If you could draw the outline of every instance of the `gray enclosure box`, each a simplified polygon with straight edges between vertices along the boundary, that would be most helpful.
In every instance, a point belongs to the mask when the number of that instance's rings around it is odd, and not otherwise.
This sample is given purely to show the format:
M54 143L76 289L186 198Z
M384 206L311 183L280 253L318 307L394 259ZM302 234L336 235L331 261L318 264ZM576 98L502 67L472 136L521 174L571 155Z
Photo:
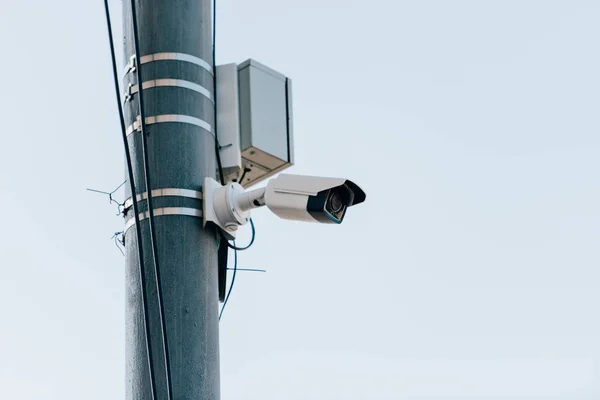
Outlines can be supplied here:
M222 146L221 154L227 182L237 181L245 187L251 186L293 165L292 90L291 80L279 73L251 59L237 65L237 72L232 68L236 64L230 64L217 67L217 119L219 139Z

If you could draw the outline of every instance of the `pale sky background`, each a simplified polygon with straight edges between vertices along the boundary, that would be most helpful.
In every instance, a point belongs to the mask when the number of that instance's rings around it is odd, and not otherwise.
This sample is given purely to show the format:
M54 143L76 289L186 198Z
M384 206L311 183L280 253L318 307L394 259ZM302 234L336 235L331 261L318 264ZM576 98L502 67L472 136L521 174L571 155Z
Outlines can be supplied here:
M221 382L223 399L324 399L483 400L600 399L600 66L600 3L593 1L438 1L228 0L218 4L218 63L239 62L251 57L293 78L296 165L288 172L348 177L366 188L367 203L352 209L341 227L281 221L264 209L254 212L258 238L252 250L240 254L240 267L268 269L266 274L240 273L221 325ZM109 238L124 225L106 198L86 192L86 186L109 190L123 181L123 152L116 110L102 1L0 1L0 118L0 208L3 212L0 233L0 398L31 400L124 399L124 259ZM121 1L111 1L118 46L121 42ZM244 230L240 244L250 237Z

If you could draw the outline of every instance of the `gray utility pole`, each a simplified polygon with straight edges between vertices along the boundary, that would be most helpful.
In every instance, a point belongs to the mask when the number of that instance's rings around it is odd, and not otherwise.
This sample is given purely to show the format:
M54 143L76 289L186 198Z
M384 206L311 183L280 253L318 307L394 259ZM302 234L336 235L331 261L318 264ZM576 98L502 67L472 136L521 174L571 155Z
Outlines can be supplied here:
M154 215L156 250L163 300L172 399L216 400L220 398L219 363L218 286L217 256L218 236L213 226L203 229L201 192L204 178L216 176L215 142L213 136L215 122L212 54L211 13L212 9L210 0L136 0L140 66L136 64L131 5L129 0L124 0L124 54L127 64L122 83L125 90L124 113L140 210L144 254L146 288L149 311L148 329L157 396L156 400L167 400L168 389L159 306L148 214L147 188L145 184L143 147L139 115L140 90L137 78L138 71L142 74L145 131L148 149L147 157ZM148 400L152 397L137 249L134 217L130 198L125 206L126 283L126 399L131 400Z

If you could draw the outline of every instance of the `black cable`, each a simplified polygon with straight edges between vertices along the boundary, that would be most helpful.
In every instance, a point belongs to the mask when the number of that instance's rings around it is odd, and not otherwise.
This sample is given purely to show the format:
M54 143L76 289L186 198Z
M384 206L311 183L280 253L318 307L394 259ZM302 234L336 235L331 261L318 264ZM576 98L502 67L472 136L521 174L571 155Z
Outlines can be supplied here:
M154 366L151 349L150 336L148 327L149 323L149 309L147 301L143 244L137 199L137 195L134 181L131 156L126 132L126 128L120 96L119 81L115 53L111 22L108 3L108 0L104 0L105 11L111 54L114 83L123 140L129 181L133 203L134 217L136 230L141 289L141 300L143 305L144 317L144 328L146 343L146 350L148 358L151 391L153 400L157 400L156 388L154 376Z
M226 240L225 241L228 247L236 251L241 251L246 250L252 246L255 240L255 227L252 218L250 218L250 223L252 231L252 237L250 242L247 246L243 247L236 247L235 244L235 240L233 245Z
M238 255L237 254L237 250L234 250L234 266L233 270L232 279L230 286L225 299L223 305L219 314L219 321L221 320L224 310L227 304L233 288L236 276L237 270L237 259ZM235 246L235 242L234 240L234 244Z
M160 326L163 343L163 352L165 364L167 383L167 399L172 400L172 390L170 360L168 348L167 333L165 325L164 303L161 282L159 262L157 251L155 226L154 223L154 211L152 199L152 191L149 164L149 154L144 111L143 94L143 83L141 69L139 38L135 0L131 0L132 23L133 25L134 51L136 62L136 71L138 87L138 98L140 118L140 124L143 149L143 161L149 218L148 218L153 261L156 280L155 280L158 296L158 302L160 318Z
M240 181L238 181L241 186L243 183L243 181L248 171L249 172L252 170L249 168L244 168L242 175L239 180Z
M218 140L217 131L217 78L216 55L216 0L213 0L213 21L212 50L213 72L214 107L214 129L215 149L219 172L219 176L221 185L225 185L225 182L220 153L221 147ZM252 219L249 220L252 228L252 238L250 243L246 247L240 248L235 247L235 241L233 246L223 237L224 240L228 247L236 251L242 251L248 249L254 243L255 237L255 228ZM242 177L239 182L241 184L245 174L251 170L245 167Z
M224 174L223 171L220 153L221 148L220 147L217 134L217 78L216 55L216 0L213 0L213 23L212 50L213 72L214 110L214 128L215 148L217 161L219 172L219 177L221 185L225 184Z
M217 134L217 79L216 56L216 0L213 0L213 35L212 40L213 78L214 102L214 117L215 145L216 155L219 171L219 176L221 185L225 185L225 182L220 154L220 147ZM252 219L250 219L252 230L252 238L250 244L243 248L237 248L234 240L232 246L223 236L223 239L229 248L234 249L234 265L231 284L225 299L219 315L219 321L220 321L232 291L237 271L237 251L249 248L253 243L255 239L255 228ZM244 174L245 176L246 170L245 169Z

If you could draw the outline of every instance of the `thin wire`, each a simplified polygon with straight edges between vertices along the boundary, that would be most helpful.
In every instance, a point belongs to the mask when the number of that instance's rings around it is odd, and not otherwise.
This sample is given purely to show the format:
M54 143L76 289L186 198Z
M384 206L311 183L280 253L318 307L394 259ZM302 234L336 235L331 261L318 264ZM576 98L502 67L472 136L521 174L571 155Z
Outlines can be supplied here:
M108 195L112 194L109 192L107 192L95 189L88 188L85 190L92 192Z
M87 188L88 191L90 191L104 194L108 195L112 195L113 194L121 188L127 181L128 180L125 180L116 188L113 191L109 192L102 191L95 189Z
M257 269L241 268L237 268L237 271L250 272L260 272L265 273L268 271L261 269ZM227 268L227 270L232 270L235 268Z
M225 241L228 247L234 250L238 251L242 251L246 250L252 246L255 240L256 233L255 231L255 227L252 218L250 218L250 223L252 231L252 237L250 242L247 246L243 247L236 247L235 244L235 240L233 245L227 241Z
M215 146L216 156L218 167L219 177L221 185L225 184L224 174L223 171L220 153L221 148L219 144L217 133L218 129L217 128L217 80L216 53L216 0L213 0L213 19L212 52L213 70L214 112L214 130Z
M116 215L119 216L122 214L124 204L117 201L112 198L112 193L88 188L87 191L103 194L108 195L109 201L110 204L115 203L117 206L117 211L118 211Z
M149 164L149 156L144 109L142 83L141 65L140 55L139 36L135 0L130 0L131 6L134 43L134 52L136 60L136 72L138 85L141 89L137 92L139 106L141 135L143 147L143 161L149 218L148 218L153 261L156 280L155 280L158 296L158 303L160 319L160 326L163 343L163 353L165 364L167 384L167 399L172 400L172 390L170 361L168 348L167 333L165 325L166 321L164 310L164 303L161 283L159 261L157 251L155 225L154 224L154 214Z
M224 311L227 304L233 288L236 276L237 270L237 265L238 259L237 250L234 250L234 265L231 283L225 299L219 315L219 322L221 319ZM234 244L235 246L235 242L234 240Z
M142 240L141 226L139 218L139 214L136 191L133 174L132 163L129 146L127 138L126 129L122 106L120 100L119 78L116 61L110 14L108 4L108 0L104 0L107 26L111 54L114 83L120 121L128 174L132 197L137 240L138 258L140 275L141 293L141 299L143 306L144 316L143 325L146 342L146 352L148 356L148 362L152 400L157 400L155 380L154 366L151 349L150 336L148 327L149 323L149 309L147 300L145 273L144 254Z
M125 256L125 255L122 248L123 244L118 238L118 235L122 234L124 232L117 232L113 235L112 239L114 239L115 246L117 247L123 256ZM121 244L121 246L118 245Z
M128 180L124 180L119 186L110 193L111 195L113 194L123 186L124 186L127 181Z
M115 245L121 253L123 257L124 255L125 257L125 254L123 250L119 244L118 240L115 236L114 241Z
M92 192L103 194L107 195L111 204L114 202L117 206L118 210L117 216L121 215L124 204L117 201L112 197L114 193L120 189L127 181L128 180L125 180L116 188L111 192L108 192L95 189L88 188L85 190Z

